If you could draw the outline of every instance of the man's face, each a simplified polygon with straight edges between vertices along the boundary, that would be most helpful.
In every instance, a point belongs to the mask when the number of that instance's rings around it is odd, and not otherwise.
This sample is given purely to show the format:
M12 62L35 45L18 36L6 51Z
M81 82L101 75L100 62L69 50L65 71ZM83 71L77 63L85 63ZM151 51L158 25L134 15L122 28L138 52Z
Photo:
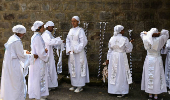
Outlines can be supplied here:
M123 35L124 33L124 28L120 33Z
M24 38L22 37L26 34L24 33L25 34L18 33L15 34L20 38Z
M43 33L45 31L44 26L43 24L40 30L40 33Z
M78 21L76 19L72 18L71 22L72 20L72 25L73 27L77 27L78 25Z
M47 29L48 31L52 32L54 27L55 26L48 26Z

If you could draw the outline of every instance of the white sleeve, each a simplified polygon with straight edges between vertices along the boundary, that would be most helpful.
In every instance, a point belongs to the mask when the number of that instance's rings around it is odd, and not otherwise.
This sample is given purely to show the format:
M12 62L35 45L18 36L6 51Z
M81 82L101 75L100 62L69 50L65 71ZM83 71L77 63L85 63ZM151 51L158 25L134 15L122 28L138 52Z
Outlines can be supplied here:
M133 46L131 42L129 42L128 38L126 38L125 45L125 52L128 53L132 52Z
M167 30L162 30L161 33L160 38L159 36L160 40L159 45L159 49L161 49L164 45L168 39L169 37L169 31Z
M60 45L63 41L63 39L62 41L60 37L54 38L50 38L49 34L43 34L42 39L43 37L44 42L48 45L54 45L52 46L56 45Z
M107 57L107 61L108 59L109 61L111 54L112 51L110 41L108 44L109 51L108 49Z
M45 51L45 46L44 48L43 44L42 40L44 39L41 39L41 36L37 36L35 37L36 39L35 38L33 42L34 46L34 47L38 56L38 58L39 58L45 62L48 62L48 56L46 52Z
M87 38L83 29L81 29L79 35L79 44L75 46L74 47L74 53L80 53L84 48L87 44Z

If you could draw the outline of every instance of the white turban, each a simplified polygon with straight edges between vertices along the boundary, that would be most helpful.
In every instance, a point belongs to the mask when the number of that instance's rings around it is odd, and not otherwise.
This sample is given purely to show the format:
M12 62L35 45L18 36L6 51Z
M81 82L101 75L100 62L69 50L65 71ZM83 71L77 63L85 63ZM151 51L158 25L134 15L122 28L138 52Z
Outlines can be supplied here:
M78 25L79 23L80 25L80 18L78 16L74 16L71 18L77 19L75 20L79 21Z
M31 28L32 31L36 31L38 28L44 24L42 21L35 21L32 27Z
M13 27L12 30L14 33L18 33L22 34L26 33L26 28L22 25L17 25Z
M52 21L48 21L44 26L46 28L49 26L54 26L54 23Z
M116 25L114 28L114 34L115 36L121 32L124 28L122 25Z

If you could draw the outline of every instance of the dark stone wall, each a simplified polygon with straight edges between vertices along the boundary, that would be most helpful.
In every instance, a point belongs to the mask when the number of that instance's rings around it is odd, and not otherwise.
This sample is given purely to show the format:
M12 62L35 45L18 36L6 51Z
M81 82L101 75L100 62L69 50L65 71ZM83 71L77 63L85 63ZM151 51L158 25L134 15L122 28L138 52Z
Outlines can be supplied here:
M89 66L91 76L97 76L98 71L99 43L99 35L100 33L99 22L103 21L108 22L106 30L105 38L104 42L103 51L104 52L102 62L106 59L106 56L108 48L107 45L110 38L113 34L113 29L115 25L120 24L125 27L125 36L129 36L128 35L127 29L133 29L133 36L132 36L135 40L134 44L133 42L134 48L132 53L133 63L133 79L139 81L141 79L143 64L146 54L146 52L143 47L143 44L139 36L140 32L144 30L148 31L150 28L155 27L159 29L160 32L162 28L170 30L170 0L0 0L0 65L2 65L3 58L4 52L4 47L3 45L12 34L12 27L17 24L23 24L27 29L27 33L23 39L24 48L30 50L30 38L33 33L30 29L34 21L39 20L46 22L51 20L55 23L55 27L58 27L57 34L62 35L64 40L66 37L68 32L71 27L71 20L72 16L77 15L80 17L82 23L81 24L82 28L84 22L89 22L88 32L88 36L87 55ZM63 68L64 74L67 74L68 67L67 66L67 58L69 57L64 54L63 61ZM103 28L104 23L101 27Z

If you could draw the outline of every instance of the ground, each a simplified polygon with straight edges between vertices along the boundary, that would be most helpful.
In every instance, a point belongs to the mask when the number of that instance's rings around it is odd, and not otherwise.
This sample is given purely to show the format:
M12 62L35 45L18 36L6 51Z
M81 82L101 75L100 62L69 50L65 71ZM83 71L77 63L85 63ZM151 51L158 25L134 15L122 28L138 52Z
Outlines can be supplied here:
M50 95L47 98L47 100L147 100L148 94L147 94L143 91L141 91L140 86L141 88L140 84L138 84L132 83L134 84L130 86L129 94L122 98L117 98L116 95L110 94L108 94L107 89L107 84L102 83L102 85L100 86L96 86L93 84L94 85L89 84L85 86L83 91L79 93L74 93L73 91L69 91L69 89L71 86L69 82L62 82L58 85L60 86L54 90L50 91ZM164 97L163 98L163 100L170 100L170 94L166 93L164 93L158 96ZM31 100L27 98L26 100ZM134 88L131 88L132 87Z

